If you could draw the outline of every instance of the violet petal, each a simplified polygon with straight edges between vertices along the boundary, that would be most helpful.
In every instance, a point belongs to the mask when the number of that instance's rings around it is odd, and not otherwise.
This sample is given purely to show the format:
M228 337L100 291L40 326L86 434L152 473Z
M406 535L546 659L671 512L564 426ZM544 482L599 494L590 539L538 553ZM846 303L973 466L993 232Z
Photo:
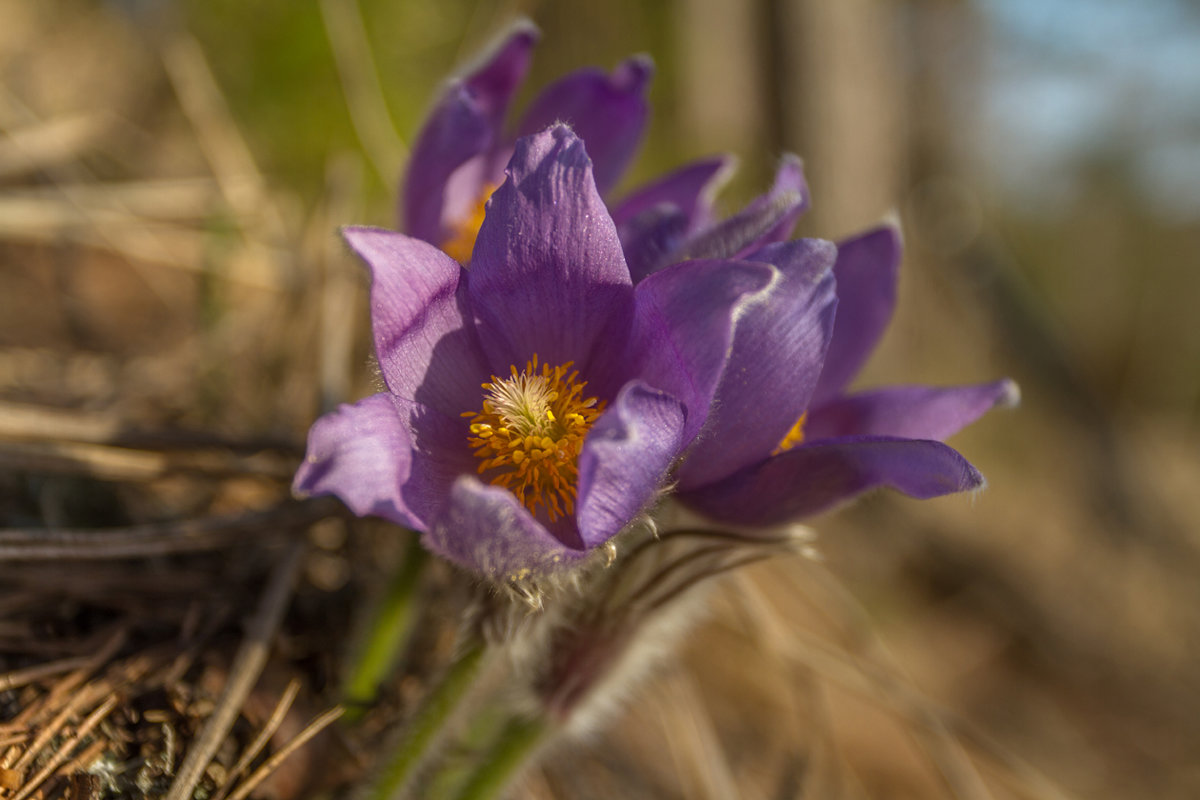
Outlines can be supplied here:
M647 383L681 400L687 409L688 417L684 440L686 445L696 436L708 415L714 394L729 361L736 321L753 305L771 303L782 284L782 276L774 266L760 262L715 260L682 262L655 273L639 284L635 292L637 316L629 354L622 359Z
M672 205L664 204L647 210L637 216L618 229L631 277L634 283L638 283L662 265L670 263L671 257L687 239L688 219L684 213Z
M480 383L489 376L473 327L465 319L465 286L461 283L465 272L452 258L426 242L401 234L374 228L345 228L342 233L350 245L367 263L372 271L371 311L376 353L385 382L397 397L417 401L449 415L475 409L479 405Z
M1020 397L1015 383L1008 379L984 384L956 387L902 386L839 397L813 410L806 422L806 435L812 440L854 435L887 436L922 439L944 440L971 423L996 406L1014 406Z
M767 246L752 257L776 265L785 278L767 303L749 306L738 321L730 359L704 430L679 471L680 487L686 489L707 484L763 459L774 450L805 410L817 381L834 323L834 310L838 307L831 270L837 251L832 243L817 239L805 239Z
M588 550L568 547L553 535L524 508L514 495L502 488L484 484L472 475L463 475L453 484L446 509L432 524L422 540L427 548L474 573L498 580L517 581L550 573L569 567L586 557Z
M675 258L737 258L768 243L781 241L787 238L799 217L809 206L809 193L803 174L802 163L798 157L788 154L784 158L776 174L775 181L770 191L754 200L738 213L697 234Z
M405 505L421 519L428 521L437 518L444 508L455 480L462 474L475 474L480 463L469 444L469 421L461 413L451 414L437 411L423 404L394 398L396 406L407 426L411 443L410 473L401 490ZM482 389L474 407L462 411L478 411L482 401Z
M957 452L942 442L882 437L850 437L809 443L793 448L719 482L678 494L681 501L709 517L726 523L756 526L777 524L820 512L873 488L888 486L920 500L983 487L984 481L979 472Z
M895 306L897 281L902 245L899 229L895 225L886 224L840 242L834 272L838 283L839 311L825 366L814 395L813 404L819 404L841 393L863 366L878 342L890 320Z
M599 546L615 535L654 499L672 463L682 447L687 412L678 400L641 382L634 381L625 386L590 430L579 460L578 498L576 516L582 541L588 547Z
M384 392L366 398L352 405L342 405L336 410L319 418L308 432L307 456L294 477L293 490L302 495L336 495L358 516L378 516L417 530L425 530L424 521L407 505L402 496L402 486L408 479L411 469L412 440L401 410L390 393Z
M572 360L589 381L589 365L594 351L621 352L632 318L632 287L616 231L592 179L591 163L580 139L564 125L518 140L505 183L493 194L476 243L468 289L482 345L496 374L506 373L510 365L521 365L536 352L544 363L559 365Z
M530 23L522 22L514 26L496 49L465 75L451 81L443 92L416 138L410 155L402 193L401 228L408 233L438 246L448 237L442 220L447 183L454 172L469 160L498 146L505 112L514 94L526 75L533 47L539 34ZM482 191L482 182L475 190L475 195Z
M717 191L727 182L734 167L735 159L731 156L723 155L694 161L643 186L615 205L611 215L619 230L623 232L623 226L642 214L664 204L677 208L688 221L688 231L696 229L712 223L712 209Z
M653 73L653 65L646 56L635 56L622 62L609 74L593 68L575 71L547 87L535 98L518 127L517 136L530 135L556 123L566 123L586 144L587 151L594 164L595 182L600 192L605 193L615 185L640 143L649 113L645 92Z

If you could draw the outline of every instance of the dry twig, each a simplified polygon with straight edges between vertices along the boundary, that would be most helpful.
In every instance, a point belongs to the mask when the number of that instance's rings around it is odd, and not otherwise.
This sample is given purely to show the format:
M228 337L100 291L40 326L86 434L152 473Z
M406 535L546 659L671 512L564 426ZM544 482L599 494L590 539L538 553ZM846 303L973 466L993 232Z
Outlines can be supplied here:
M288 502L264 511L197 519L189 519L112 529L82 530L0 529L0 559L31 561L54 560L97 560L144 557L218 549L240 542L261 542L264 535L274 537L337 513L338 505L327 498ZM244 535L249 531L258 532L257 538L249 539Z
M271 642L286 610L292 587L301 570L305 548L304 542L297 542L275 568L255 614L248 622L246 635L230 669L230 676L216 707L192 745L169 790L165 800L186 800L190 796L235 720L267 661Z

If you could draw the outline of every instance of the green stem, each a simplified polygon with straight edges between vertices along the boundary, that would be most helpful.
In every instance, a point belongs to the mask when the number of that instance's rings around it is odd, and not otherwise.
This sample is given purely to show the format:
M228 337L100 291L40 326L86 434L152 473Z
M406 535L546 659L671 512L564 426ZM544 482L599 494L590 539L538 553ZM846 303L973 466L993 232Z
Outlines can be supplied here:
M544 718L514 718L507 725L492 750L457 793L456 800L492 800L501 796L522 768L528 764L552 728Z
M341 691L348 708L344 720L352 723L361 717L366 707L375 701L379 685L392 673L400 656L410 641L416 622L416 598L425 565L430 558L415 533L410 539L402 560L374 613L366 637L349 668Z
M484 656L487 651L486 644L476 639L451 665L441 680L425 698L415 715L407 724L405 737L396 751L381 773L378 781L366 797L372 800L387 800L404 795L427 753L434 745L459 703L470 690L484 662Z

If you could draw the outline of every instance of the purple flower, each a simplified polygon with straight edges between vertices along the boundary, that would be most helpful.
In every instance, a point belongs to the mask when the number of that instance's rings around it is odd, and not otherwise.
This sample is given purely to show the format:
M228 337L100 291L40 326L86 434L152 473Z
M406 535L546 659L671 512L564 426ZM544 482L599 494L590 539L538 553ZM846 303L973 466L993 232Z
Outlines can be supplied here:
M598 189L604 194L616 183L639 144L649 112L644 95L653 69L646 57L631 57L607 74L595 68L573 72L541 91L510 134L504 129L509 103L525 78L538 33L530 22L516 24L498 46L475 67L447 84L416 139L401 194L401 230L437 246L465 265L470 259L486 201L502 179L516 139L537 132L556 122L566 122L586 144Z
M769 525L816 513L875 487L888 486L920 499L979 488L985 483L978 470L942 441L996 405L1016 403L1018 387L1010 380L952 388L906 386L849 394L844 390L877 343L893 312L901 243L898 229L886 224L834 246L819 240L801 240L767 246L750 257L777 265L785 279L770 303L752 308L739 320L728 373L723 377L706 428L678 472L679 499L714 519L734 524Z
M739 258L768 244L788 239L799 217L809 206L809 194L799 157L789 154L783 157L770 190L727 219L717 221L713 211L714 196L733 170L732 157L717 157L695 161L642 187L614 206L613 214L631 273L636 281L672 263L695 258Z
M490 201L469 272L446 254L420 239L378 229L349 228L344 236L372 270L371 302L375 347L386 390L323 417L310 430L307 457L293 484L299 493L338 495L356 514L381 516L422 532L428 548L477 573L511 581L571 566L621 531L655 499L669 469L702 427L732 344L734 321L750 302L760 302L780 284L778 270L762 262L696 261L662 270L634 287L582 141L563 125L518 141L505 180Z

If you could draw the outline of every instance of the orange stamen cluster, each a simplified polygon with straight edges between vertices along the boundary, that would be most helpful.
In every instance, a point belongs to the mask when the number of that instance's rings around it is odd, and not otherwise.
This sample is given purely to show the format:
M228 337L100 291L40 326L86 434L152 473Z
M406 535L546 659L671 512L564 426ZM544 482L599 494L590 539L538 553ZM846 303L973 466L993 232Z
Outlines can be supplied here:
M509 378L492 377L491 382L482 384L485 394L480 412L465 412L462 416L471 418L469 443L480 460L478 472L493 484L509 490L535 515L541 507L551 522L574 512L578 474L577 465L585 436L605 405L594 397L583 398L586 382L579 381L571 362L553 368L546 364L539 365L536 353L520 374L514 364Z
M486 205L488 200L498 186L486 183L469 214L455 225L451 234L442 244L441 249L461 264L465 265L470 262L477 237L485 216Z
M805 437L804 432L804 427L806 420L807 412L801 414L795 423L789 430L772 453L773 456L787 451L797 446L803 442Z

